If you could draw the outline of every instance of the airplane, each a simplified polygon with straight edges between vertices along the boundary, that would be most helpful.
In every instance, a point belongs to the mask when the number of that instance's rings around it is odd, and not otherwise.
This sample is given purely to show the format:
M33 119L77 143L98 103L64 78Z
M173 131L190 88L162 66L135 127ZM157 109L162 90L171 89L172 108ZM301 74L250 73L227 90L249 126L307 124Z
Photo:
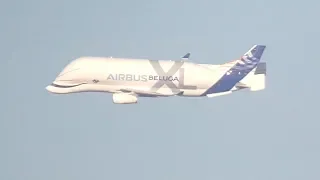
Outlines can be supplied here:
M188 53L179 60L159 60L104 57L92 57L88 56L80 57L70 62L59 74L51 84L46 87L46 90L55 94L65 94L85 92L101 92L112 93L113 104L134 104L138 103L138 98L147 97L170 97L174 96L187 97L208 97L208 98L225 95L244 89L248 89L251 91L260 91L266 89L266 62L260 62L261 58L266 47L265 45L253 45L241 58L222 64L201 64L188 61L191 53Z

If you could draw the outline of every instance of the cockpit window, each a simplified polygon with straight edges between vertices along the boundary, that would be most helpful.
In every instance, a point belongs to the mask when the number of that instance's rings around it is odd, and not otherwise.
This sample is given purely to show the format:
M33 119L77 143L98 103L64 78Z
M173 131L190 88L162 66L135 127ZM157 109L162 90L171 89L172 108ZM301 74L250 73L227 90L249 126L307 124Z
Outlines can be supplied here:
M66 74L67 73L75 71L79 69L78 65L77 67L78 61L79 60L75 60L73 61L66 66L58 76L58 77Z
M71 69L67 68L65 68L58 76L58 77L66 74L80 69L81 68L73 69L69 68Z

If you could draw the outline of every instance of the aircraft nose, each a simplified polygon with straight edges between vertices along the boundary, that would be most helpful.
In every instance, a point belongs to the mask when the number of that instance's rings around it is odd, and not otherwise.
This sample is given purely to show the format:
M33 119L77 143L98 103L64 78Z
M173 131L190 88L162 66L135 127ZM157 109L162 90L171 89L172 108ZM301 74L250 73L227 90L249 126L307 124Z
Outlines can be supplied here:
M55 87L51 85L49 85L44 88L49 92L54 94L58 93L62 93L60 91L60 89L58 89Z
M50 91L50 86L46 86L45 89L48 91Z
M49 92L54 92L52 90L52 86L50 85L46 86L45 89Z

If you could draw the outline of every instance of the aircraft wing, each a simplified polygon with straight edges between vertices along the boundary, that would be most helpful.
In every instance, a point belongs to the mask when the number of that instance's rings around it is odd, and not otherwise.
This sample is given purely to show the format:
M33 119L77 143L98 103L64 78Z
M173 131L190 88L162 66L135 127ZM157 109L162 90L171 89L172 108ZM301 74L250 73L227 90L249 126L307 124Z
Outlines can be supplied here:
M169 96L180 95L184 92L183 91L177 92L179 93L174 93L168 94L160 93L153 91L143 89L133 88L123 88L119 90L122 92L128 93L132 93L142 96Z

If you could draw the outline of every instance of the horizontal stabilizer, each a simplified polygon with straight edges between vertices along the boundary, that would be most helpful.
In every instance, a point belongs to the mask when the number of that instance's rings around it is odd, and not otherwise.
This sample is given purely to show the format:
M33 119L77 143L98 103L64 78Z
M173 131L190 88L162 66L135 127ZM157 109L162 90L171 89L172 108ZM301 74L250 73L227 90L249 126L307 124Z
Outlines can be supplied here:
M233 93L231 92L233 91L229 91L225 92L218 93L210 94L205 95L210 98L214 97L221 96L229 94Z
M243 83L240 82L236 84L236 86L238 89L249 88L251 87Z
M236 88L241 89L245 88L249 88L251 92L252 91L258 91L262 90L266 88L266 75L267 67L265 62L260 62L255 69L242 80L238 83L236 84Z

